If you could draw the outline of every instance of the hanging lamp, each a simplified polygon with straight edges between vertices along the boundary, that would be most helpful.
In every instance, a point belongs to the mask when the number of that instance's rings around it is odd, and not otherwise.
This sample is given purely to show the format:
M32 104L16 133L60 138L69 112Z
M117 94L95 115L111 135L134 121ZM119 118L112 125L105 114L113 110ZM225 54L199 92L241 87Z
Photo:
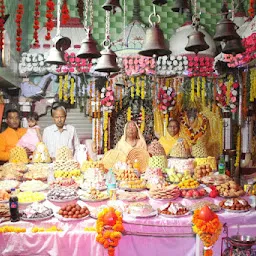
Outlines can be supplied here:
M84 25L84 28L86 32L86 38L82 41L80 50L78 51L77 56L78 57L84 59L86 59L99 58L101 55L98 49L97 48L97 43L94 39L92 35L93 25L93 0L86 0L85 5ZM89 8L90 5L90 27L87 23Z
M110 12L112 11L114 15L117 12L121 12L122 10L122 8L119 2L119 0L106 0L106 1L102 6L102 8L106 11L110 11Z
M61 0L58 0L57 5L57 29L56 36L51 40L53 41L55 46L50 49L49 54L45 62L46 63L53 65L65 65L66 63L65 59L64 58L64 52L69 48L71 44L71 40L67 37L63 37L60 33L60 19L61 7L60 9L61 4Z

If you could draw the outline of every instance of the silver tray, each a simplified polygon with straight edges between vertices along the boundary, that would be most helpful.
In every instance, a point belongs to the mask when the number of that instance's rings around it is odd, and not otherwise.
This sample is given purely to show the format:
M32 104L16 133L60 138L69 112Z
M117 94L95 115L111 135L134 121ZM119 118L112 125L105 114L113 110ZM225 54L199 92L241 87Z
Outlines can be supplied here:
M236 213L242 213L251 211L252 208L251 208L247 210L236 210L221 208L227 212Z
M72 198L60 200L58 199L51 199L47 197L47 201L48 200L51 202L61 203L70 202L74 200L76 200L80 197L77 196Z
M81 201L88 202L100 202L104 201L109 200L109 197L96 200L94 199L88 199L84 197L80 196L79 198Z
M84 217L80 218L66 218L62 216L57 213L54 214L54 215L58 220L66 222L73 221L81 221L86 219L90 217L90 214Z
M160 216L167 218L178 218L190 215L191 213L189 210L186 214L180 215L165 214L159 213L159 217Z
M45 217L39 218L29 218L21 217L21 220L34 222L39 221L43 221L51 218L55 215L53 214L50 215Z

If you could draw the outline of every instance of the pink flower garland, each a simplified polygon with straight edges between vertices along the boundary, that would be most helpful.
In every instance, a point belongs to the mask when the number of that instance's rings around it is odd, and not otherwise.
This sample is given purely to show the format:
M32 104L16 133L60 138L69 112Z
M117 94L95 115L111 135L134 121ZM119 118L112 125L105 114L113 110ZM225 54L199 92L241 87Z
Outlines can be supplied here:
M114 92L110 86L109 86L106 88L103 87L101 91L101 105L103 105L104 110L111 112L112 112L112 111L115 107L115 103Z
M158 92L158 106L160 110L163 114L167 114L168 113L172 110L176 103L175 96L176 98L176 93L174 89L170 87L165 87L167 86L160 88Z

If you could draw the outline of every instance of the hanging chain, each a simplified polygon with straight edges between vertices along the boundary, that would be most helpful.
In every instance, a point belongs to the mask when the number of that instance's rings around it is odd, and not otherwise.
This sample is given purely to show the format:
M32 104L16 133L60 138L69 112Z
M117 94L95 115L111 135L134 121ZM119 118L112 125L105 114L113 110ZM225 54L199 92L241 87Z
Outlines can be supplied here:
M110 39L110 11L106 11L106 22L105 35L105 39L108 40Z
M127 45L126 44L126 40L125 42L126 38L126 32L125 34L126 28L126 0L124 0L123 3L123 16L124 14L123 23L123 49L126 47L124 46L128 46L128 42L127 40Z
M60 22L61 8L61 0L58 0L57 3L57 29L56 36L59 36L60 34Z
M93 0L90 0L90 26L92 31L94 25L93 22L93 13L94 15L93 10Z
M84 0L84 7L85 5L84 14L84 27L85 29L88 28L88 12L89 0Z
M234 0L232 0L231 5L231 20L233 21L234 20L235 12L235 5Z

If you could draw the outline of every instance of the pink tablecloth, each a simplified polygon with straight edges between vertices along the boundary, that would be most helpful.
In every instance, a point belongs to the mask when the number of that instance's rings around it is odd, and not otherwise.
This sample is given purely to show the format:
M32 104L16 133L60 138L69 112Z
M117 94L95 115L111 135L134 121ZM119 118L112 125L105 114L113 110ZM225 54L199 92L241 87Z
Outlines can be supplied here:
M95 224L95 220L91 218L86 219L82 221L62 222L54 218L40 223L34 222L26 222L22 221L17 223L5 222L0 225L12 225L23 226L27 228L26 233L8 233L0 234L0 251L3 256L18 256L36 255L45 256L43 255L62 256L106 256L107 252L103 247L95 241L95 232L84 231L84 227L92 226ZM116 249L116 256L161 256L159 255L190 256L195 255L196 248L195 237L191 229L191 221L192 215L180 218L166 218L159 216L150 218L140 219L132 218L124 214L125 230L136 234L132 235L124 235ZM239 233L256 236L256 211L252 211L245 213L234 213L220 212L219 215L221 221L229 226L230 234L236 234L237 230L237 225L240 225ZM31 229L34 225L45 227L56 225L62 228L64 232L42 233L32 233ZM221 237L214 247L214 255L219 256L221 251ZM149 201L154 207L158 207L166 202L158 202L154 200ZM86 203L78 201L81 205ZM215 201L222 200L218 197ZM94 205L99 206L99 203Z

